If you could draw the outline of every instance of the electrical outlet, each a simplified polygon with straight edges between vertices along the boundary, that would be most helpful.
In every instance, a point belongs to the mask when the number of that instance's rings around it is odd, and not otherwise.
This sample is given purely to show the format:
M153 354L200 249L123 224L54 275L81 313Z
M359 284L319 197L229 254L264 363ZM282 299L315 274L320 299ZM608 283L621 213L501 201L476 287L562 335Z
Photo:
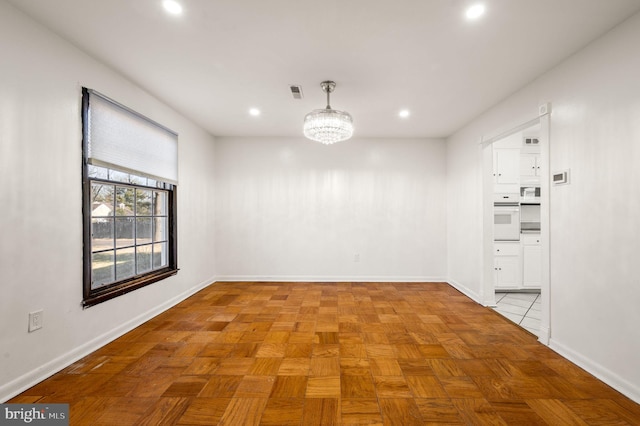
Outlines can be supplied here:
M360 261L360 254L354 254L354 262L356 262L356 263Z
M35 331L42 328L43 324L43 310L39 310L39 311L30 312L29 315L29 326L28 331L31 332Z

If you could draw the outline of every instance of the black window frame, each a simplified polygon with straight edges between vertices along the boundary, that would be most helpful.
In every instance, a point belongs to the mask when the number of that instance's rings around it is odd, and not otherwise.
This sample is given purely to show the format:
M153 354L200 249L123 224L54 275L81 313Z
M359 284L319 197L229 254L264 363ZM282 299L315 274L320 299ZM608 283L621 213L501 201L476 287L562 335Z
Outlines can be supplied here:
M89 89L82 88L82 173L83 257L83 294L82 307L87 308L157 282L177 274L178 270L177 254L177 185L167 183L151 186L106 179L90 177L90 166L88 156L88 151L89 94ZM92 198L91 187L93 182L101 182L109 185L156 190L161 190L167 194L167 266L118 281L92 290ZM131 172L111 167L109 169L126 173Z

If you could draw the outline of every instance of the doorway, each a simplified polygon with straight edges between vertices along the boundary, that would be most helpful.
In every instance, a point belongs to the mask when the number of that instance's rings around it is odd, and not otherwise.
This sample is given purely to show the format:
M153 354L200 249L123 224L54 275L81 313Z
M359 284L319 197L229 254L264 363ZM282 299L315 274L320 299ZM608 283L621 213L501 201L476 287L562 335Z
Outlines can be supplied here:
M500 310L500 306L508 303L519 308L503 308L502 312L513 311L513 316L506 315L509 319L533 332L532 327L538 326L535 333L543 344L548 345L550 337L550 292L549 249L550 245L549 228L549 155L550 138L549 105L545 105L538 117L482 139L481 145L483 169L482 187L483 221L483 275L482 296L484 305ZM508 205L517 211L519 235L504 240L500 233L497 242L494 227L496 205Z

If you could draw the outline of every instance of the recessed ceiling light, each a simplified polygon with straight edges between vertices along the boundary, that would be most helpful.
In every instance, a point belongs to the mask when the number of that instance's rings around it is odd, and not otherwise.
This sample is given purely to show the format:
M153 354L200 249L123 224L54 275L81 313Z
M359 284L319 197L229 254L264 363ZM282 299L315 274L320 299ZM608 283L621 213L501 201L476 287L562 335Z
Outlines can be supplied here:
M466 11L466 15L467 19L471 20L475 20L481 17L485 12L485 5L480 3L479 3L469 7Z
M249 113L250 115L256 117L254 116L258 116L262 113L261 112L259 109L255 108L251 108L249 111Z
M408 118L410 114L410 111L406 109L402 109L404 110L399 111L398 115L402 118Z
M176 15L178 15L182 13L183 9L181 4L174 0L163 0L163 6L165 10L169 13Z

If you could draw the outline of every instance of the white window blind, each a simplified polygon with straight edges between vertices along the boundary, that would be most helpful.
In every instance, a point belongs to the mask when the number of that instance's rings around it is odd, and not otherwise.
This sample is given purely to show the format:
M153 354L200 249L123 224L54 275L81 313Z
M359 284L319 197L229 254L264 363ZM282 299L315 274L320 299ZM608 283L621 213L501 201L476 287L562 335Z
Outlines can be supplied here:
M87 150L88 160L90 164L114 168L174 184L178 184L178 137L176 133L141 115L119 104L92 90L88 90L89 96L87 143Z

